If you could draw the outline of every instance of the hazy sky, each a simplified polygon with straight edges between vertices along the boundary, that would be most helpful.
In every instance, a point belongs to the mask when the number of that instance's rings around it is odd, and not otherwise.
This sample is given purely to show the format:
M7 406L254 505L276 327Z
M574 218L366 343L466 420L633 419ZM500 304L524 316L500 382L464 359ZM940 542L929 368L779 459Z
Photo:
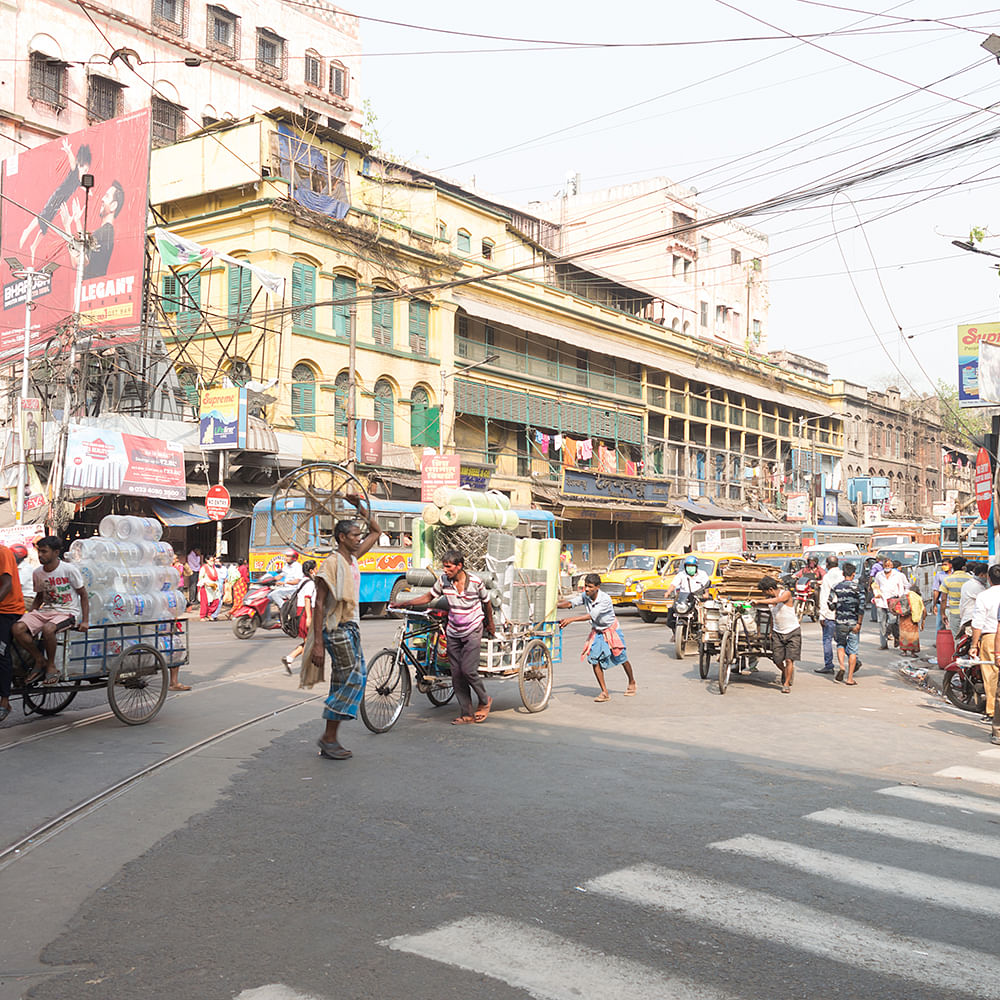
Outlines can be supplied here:
M717 212L743 208L790 192L895 164L1000 128L1000 66L979 44L994 29L1000 35L1000 9L967 0L917 0L867 6L868 0L821 3L804 0L705 0L607 3L509 0L504 5L369 0L359 14L436 28L537 40L534 44L463 37L363 21L363 94L371 100L385 147L425 169L439 171L517 205L555 196L568 173L581 173L584 192L653 175L695 186L703 203ZM741 221L768 234L771 246L769 347L794 349L829 363L832 374L869 384L905 383L893 366L894 361L917 392L929 392L928 376L955 382L957 323L999 319L1000 279L989 258L963 252L950 245L976 225L1000 233L998 141L994 140L795 206L744 216ZM566 47L563 43L684 43L646 47ZM649 258L650 275L666 263L637 248ZM983 245L1000 253L1000 238Z

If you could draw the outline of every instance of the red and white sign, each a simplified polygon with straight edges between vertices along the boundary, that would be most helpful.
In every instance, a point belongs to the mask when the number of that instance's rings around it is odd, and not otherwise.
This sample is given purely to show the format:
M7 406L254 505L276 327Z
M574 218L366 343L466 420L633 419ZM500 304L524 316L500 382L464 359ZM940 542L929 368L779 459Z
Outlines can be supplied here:
M361 464L370 465L381 465L383 460L383 425L381 421L372 419L358 419L357 424L357 459Z
M186 487L183 449L163 440L128 434L111 429L75 425L70 427L65 464L65 484L70 487L92 491L175 500L186 499Z
M221 485L214 485L207 492L205 500L206 513L211 520L218 521L224 520L229 513L231 502L231 498L227 489Z
M441 487L460 488L461 482L461 455L447 455L425 454L421 458L421 501L427 503L431 502L435 491Z
M808 493L803 492L785 493L786 503L786 520L791 521L808 521L810 510L810 498Z
M990 514L992 503L993 489L991 464L988 452L985 448L980 448L977 454L974 480L976 501L979 514L982 519L987 519Z

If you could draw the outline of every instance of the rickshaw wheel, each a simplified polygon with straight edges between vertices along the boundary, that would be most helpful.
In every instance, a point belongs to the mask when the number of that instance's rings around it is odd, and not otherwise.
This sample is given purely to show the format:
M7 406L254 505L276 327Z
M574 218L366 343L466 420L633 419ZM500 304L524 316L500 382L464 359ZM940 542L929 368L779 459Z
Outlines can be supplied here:
M724 695L730 682L732 667L735 657L735 638L732 633L728 633L723 637L720 652L719 675L718 681L720 693Z
M67 708L77 695L81 684L80 680L69 682L72 686L71 690L66 690L62 682L54 689L39 685L24 689L22 696L25 705L31 712L44 716L54 716Z
M408 668L401 662L397 663L397 650L385 647L369 662L365 687L360 707L361 717L367 728L374 733L385 733L394 726L410 698L411 684Z
M704 680L708 678L710 668L711 656L711 652L705 643L699 643L698 665L700 677Z
M153 647L143 644L137 644L126 649L113 664L109 671L107 686L109 705L118 719L127 725L139 725L150 721L158 712L166 699L169 680L168 671L164 657Z
M521 658L518 677L520 693L525 708L531 713L540 712L547 706L551 694L553 679L551 653L546 643L540 639L533 639L526 646Z

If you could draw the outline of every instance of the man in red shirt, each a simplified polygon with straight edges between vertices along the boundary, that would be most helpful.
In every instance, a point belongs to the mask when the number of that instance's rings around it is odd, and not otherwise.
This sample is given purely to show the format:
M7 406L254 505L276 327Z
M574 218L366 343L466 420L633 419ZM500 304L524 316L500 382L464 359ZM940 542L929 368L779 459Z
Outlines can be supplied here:
M25 610L16 559L10 548L0 544L0 723L10 715L10 698L12 682L11 631L13 624L24 614Z

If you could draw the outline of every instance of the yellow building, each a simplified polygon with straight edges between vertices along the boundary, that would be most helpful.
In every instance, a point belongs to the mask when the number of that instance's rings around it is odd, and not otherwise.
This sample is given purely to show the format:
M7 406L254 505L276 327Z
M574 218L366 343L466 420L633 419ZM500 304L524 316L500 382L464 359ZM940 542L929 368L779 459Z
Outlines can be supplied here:
M718 346L642 318L655 313L652 293L558 257L556 225L413 169L372 159L364 144L284 112L273 112L199 134L153 153L151 201L165 229L285 279L283 295L268 293L250 270L221 260L156 274L165 338L184 382L193 388L231 380L259 384L263 414L274 427L302 432L305 456L340 461L347 459L351 311L356 335L356 416L382 422L385 442L379 472L403 497L416 495L420 454L425 447L460 453L469 479L510 493L516 505L545 504L565 518L561 530L580 565L604 565L610 552L635 544L661 546L677 533L684 505L695 499L781 508L784 490L811 485L813 470L830 472L842 452L841 421L829 404L829 386L735 350Z

